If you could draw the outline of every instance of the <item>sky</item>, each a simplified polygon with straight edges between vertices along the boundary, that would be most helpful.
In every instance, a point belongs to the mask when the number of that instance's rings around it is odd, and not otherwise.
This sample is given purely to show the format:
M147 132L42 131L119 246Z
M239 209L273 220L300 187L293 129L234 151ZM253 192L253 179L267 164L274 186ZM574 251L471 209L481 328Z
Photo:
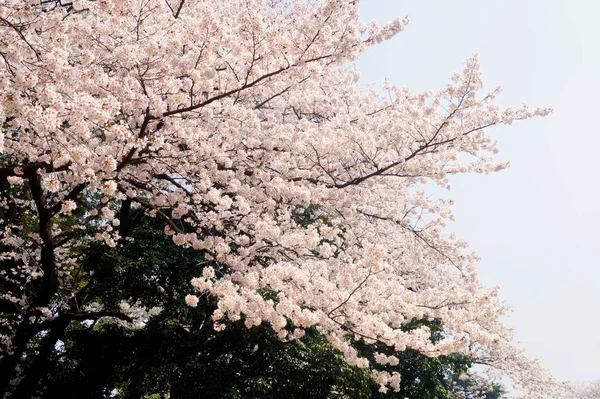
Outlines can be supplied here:
M479 266L481 281L488 286L501 286L500 298L515 309L507 323L515 328L517 340L557 378L572 381L600 380L600 235L598 231L600 224L600 119L600 41L600 2L585 0L512 0L496 1L466 0L362 0L361 11L364 20L384 23L396 17L408 16L412 22L394 39L369 49L357 63L363 84L380 83L385 76L394 84L418 91L442 88L449 83L452 72L463 70L463 62L474 53L478 53L487 90L502 86L504 91L497 101L498 105L518 107L524 103L532 107L552 105L555 110L552 115L487 130L500 143L499 159L512 162L508 170L489 175L465 175L451 179L452 191L443 195L454 199L456 220L450 227L483 258Z

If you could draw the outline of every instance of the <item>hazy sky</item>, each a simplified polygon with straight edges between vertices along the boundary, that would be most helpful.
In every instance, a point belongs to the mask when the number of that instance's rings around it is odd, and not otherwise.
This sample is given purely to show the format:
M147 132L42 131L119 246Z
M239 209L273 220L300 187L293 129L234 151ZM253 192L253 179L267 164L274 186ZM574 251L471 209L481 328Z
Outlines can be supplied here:
M579 381L600 379L600 235L598 231L600 224L600 104L598 97L600 90L600 2L589 0L508 0L502 1L448 0L364 0L362 6L363 19L384 22L398 16L410 16L411 22L405 31L392 40L369 50L358 63L363 83L380 83L382 77L389 77L391 82L417 91L440 88L449 83L452 72L463 70L462 62L475 52L479 53L486 86L489 90L501 84L505 91L497 103L504 106L518 106L525 103L533 107L551 105L556 109L552 115L489 130L501 145L500 159L511 161L511 168L498 174L461 176L452 180L453 190L447 195L455 199L457 221L451 227L484 258L479 268L481 279L487 286L501 286L501 298L515 309L508 323L515 327L517 339L558 378Z

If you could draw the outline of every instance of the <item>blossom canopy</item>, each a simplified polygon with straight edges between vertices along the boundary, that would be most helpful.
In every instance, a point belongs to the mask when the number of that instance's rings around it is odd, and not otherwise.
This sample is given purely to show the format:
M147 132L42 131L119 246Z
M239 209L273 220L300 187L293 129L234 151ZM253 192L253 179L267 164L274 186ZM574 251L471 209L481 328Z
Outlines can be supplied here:
M0 219L0 233L7 258L18 260L18 271L44 288L34 294L24 289L0 294L27 313L45 307L70 284L68 270L77 267L68 246L78 240L102 240L114 247L126 236L123 217L132 206L166 222L166 232L176 244L200 250L215 263L191 282L194 289L184 300L195 307L201 294L218 298L218 309L212 316L223 329L228 321L243 320L248 327L268 322L282 340L301 338L304 330L315 325L352 365L371 368L382 389L398 389L399 375L382 372L377 366L398 363L396 358L374 353L374 362L359 356L353 341L380 342L400 352L409 347L430 356L460 352L510 377L523 393L537 398L553 394L557 384L512 341L512 333L500 320L507 310L497 299L497 289L485 289L476 278L477 255L444 227L452 217L451 201L426 195L425 184L431 182L449 188L448 175L468 172L489 173L507 166L491 158L498 148L485 129L549 113L551 109L503 109L493 103L499 89L484 94L477 55L467 60L463 71L452 76L451 83L437 91L418 93L386 82L382 92L362 88L353 62L370 47L401 32L409 20L400 18L382 26L361 22L357 1L341 0L122 0L76 1L69 7L53 2L5 0L0 7L0 122L0 182L30 196L13 205L10 197L3 197L1 207L18 206L37 220L39 231L23 238L21 222ZM426 327L405 331L401 326L414 319L439 319L447 330L446 338L433 344ZM8 326L0 344L7 352L19 327ZM74 225L63 231L59 222L79 215Z

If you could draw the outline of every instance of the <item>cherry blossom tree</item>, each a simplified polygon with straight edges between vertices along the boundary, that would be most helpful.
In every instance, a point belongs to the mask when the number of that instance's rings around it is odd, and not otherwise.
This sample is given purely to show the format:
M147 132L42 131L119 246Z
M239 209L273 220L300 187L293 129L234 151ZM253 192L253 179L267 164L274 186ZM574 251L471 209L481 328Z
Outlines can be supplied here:
M476 278L477 255L444 227L452 219L451 200L428 196L423 185L430 182L449 188L448 176L466 172L489 173L507 167L490 156L499 150L486 129L550 113L550 108L502 109L493 103L500 88L484 94L477 56L467 60L463 71L452 76L451 83L438 91L419 93L386 82L382 92L362 88L353 63L366 49L399 33L409 21L400 18L382 26L361 22L357 0L110 0L62 2L6 0L0 5L0 53L3 71L0 80L0 187L1 287L0 391L9 393L11 385L30 379L23 367L26 349L56 341L70 320L93 320L110 317L131 323L130 315L101 308L90 309L77 306L85 292L78 279L78 246L96 239L115 247L129 238L132 211L138 209L167 223L165 231L176 244L200 251L218 267L207 267L191 282L195 289L185 299L193 307L201 294L218 299L218 307L212 316L217 329L226 327L225 321L243 320L248 327L266 324L284 341L301 338L308 327L316 327L350 364L371 369L382 391L398 389L400 376L381 371L377 365L395 364L397 358L374 353L374 362L358 355L356 342L380 343L399 351L410 348L430 356L461 352L511 378L520 390L531 397L552 396L559 385L512 343L512 332L499 320L508 310L497 299L497 289L485 289ZM446 339L432 344L427 326L404 332L401 327L413 319L439 319L447 330ZM310 213L311 223L298 222Z

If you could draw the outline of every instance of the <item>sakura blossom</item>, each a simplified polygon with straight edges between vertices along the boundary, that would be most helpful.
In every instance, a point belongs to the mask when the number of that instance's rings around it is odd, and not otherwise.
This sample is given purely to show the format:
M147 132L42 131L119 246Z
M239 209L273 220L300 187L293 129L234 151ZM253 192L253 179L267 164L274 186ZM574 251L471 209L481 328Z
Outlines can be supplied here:
M188 295L185 297L185 301L189 306L193 307L196 307L198 302L198 297L194 295Z

